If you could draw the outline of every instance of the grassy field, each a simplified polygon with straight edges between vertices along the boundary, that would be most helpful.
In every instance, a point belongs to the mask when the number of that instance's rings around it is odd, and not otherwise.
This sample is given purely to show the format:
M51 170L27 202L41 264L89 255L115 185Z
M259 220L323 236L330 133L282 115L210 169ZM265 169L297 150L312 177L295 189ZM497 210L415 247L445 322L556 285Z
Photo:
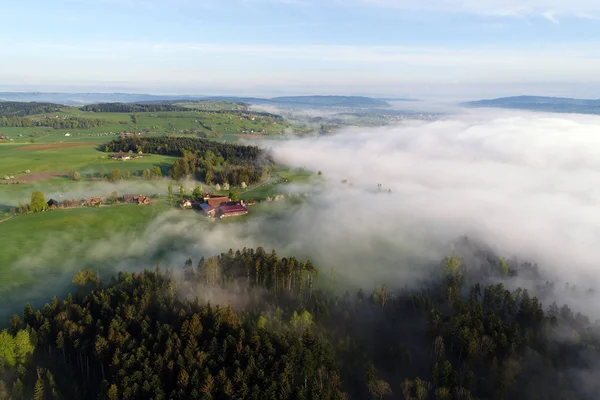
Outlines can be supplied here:
M142 158L123 161L111 160L106 153L99 151L97 145L88 145L69 147L44 148L39 144L28 144L24 145L4 144L0 146L0 178L8 175L17 178L25 175L26 169L32 172L67 172L71 170L75 170L86 176L93 176L103 171L107 173L114 168L118 168L122 171L138 172L158 166L166 173L176 158L167 156L155 155L147 155Z
M109 237L111 234L127 232L133 233L143 228L150 220L168 207L163 201L151 206L121 205L112 207L86 208L52 211L36 214L19 215L0 224L0 241L2 248L0 255L0 296L4 292L24 284L37 282L46 274L52 274L62 270L61 264L66 254L70 257L79 257L70 250L82 244ZM44 252L44 264L28 263L27 259L38 258L40 251ZM63 236L66 240L55 240Z

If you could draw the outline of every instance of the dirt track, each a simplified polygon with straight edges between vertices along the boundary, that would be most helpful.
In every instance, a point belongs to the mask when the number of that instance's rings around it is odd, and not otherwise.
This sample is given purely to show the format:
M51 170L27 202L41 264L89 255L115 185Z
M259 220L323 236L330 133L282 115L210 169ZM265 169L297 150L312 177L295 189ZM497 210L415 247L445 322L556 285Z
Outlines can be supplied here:
M252 140L259 139L263 139L264 137L264 135L260 134L237 134L233 135L233 136L244 139Z
M38 150L44 150L57 148L72 147L78 147L91 146L98 145L98 143L88 143L82 142L80 143L60 143L38 144L32 144L19 147L15 150L31 150L29 151Z
M35 172L25 175L21 176L11 180L3 181L3 183L7 183L9 184L18 182L21 183L32 183L48 179L65 175L65 172Z

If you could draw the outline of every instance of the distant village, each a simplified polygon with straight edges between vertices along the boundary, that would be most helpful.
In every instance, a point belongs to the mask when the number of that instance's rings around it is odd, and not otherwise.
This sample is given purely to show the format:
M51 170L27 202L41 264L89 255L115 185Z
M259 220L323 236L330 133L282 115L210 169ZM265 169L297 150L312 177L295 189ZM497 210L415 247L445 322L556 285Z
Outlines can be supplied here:
M255 204L255 202L234 201L228 196L205 193L201 200L187 198L180 201L180 206L184 209L195 210L202 213L208 217L218 219L249 214L247 206ZM119 196L115 194L109 197L94 197L59 201L53 198L47 201L48 210L68 209L82 207L96 207L120 204L134 204L142 206L152 204L152 198L145 195L134 195L130 194Z
M59 209L63 209L81 207L101 207L99 206L118 203L144 205L152 205L152 200L149 196L141 195L134 195L128 194L120 197L114 196L108 198L104 197L93 197L82 199L65 200L61 202L54 199L47 200L48 209L52 210Z

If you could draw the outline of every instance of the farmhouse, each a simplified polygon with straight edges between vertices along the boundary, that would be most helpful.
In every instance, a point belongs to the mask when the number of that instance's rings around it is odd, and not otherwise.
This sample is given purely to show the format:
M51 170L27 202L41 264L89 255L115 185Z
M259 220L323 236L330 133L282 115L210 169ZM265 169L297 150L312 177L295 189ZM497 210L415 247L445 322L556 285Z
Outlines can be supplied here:
M183 201L182 199L181 206L182 208L186 208L188 209L192 208L192 201L188 199L184 199Z
M217 214L219 218L222 218L243 215L248 214L247 208L239 202L234 202L232 203L228 203L220 206Z
M204 202L200 204L200 208L205 215L212 217L222 218L240 215L244 215L248 213L248 211L243 202L234 202L227 196L213 196L207 193L204 198Z
M81 205L84 206L97 207L101 205L104 202L104 198L100 197L91 197L93 198L83 199Z
M112 156L111 159L117 160L121 160L122 161L131 159L131 157L129 154L120 152L122 153L118 153Z
M201 210L208 216L214 217L217 211L217 208L213 207L206 203L201 203L200 206Z
M204 200L209 206L214 208L218 207L222 204L226 203L231 202L231 199L227 196L214 196L208 195Z
M135 196L137 195L123 195L123 200L125 203L143 205L150 205L152 202L151 198L147 196L141 195Z
M61 207L62 206L61 203L53 199L50 199L47 203L49 209L56 209Z

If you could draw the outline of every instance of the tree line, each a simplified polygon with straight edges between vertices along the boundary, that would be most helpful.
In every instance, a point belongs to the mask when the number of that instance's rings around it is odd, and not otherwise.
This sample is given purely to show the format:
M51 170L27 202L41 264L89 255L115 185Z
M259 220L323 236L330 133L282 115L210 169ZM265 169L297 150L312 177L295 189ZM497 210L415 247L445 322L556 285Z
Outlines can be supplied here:
M170 169L169 175L175 179L179 179L187 177L195 177L208 183L230 184L235 186L257 182L267 174L272 161L269 154L255 146L246 146L226 143L222 143L200 138L176 137L153 137L143 138L135 136L117 139L106 144L105 151L110 152L130 152L129 151L176 156L180 157Z
M119 103L102 103L82 106L80 110L91 112L106 112L125 113L148 112L166 112L187 111L191 111L187 108L171 104L141 104Z
M85 129L99 127L105 125L106 121L102 119L92 118L68 117L60 117L58 118L45 116L45 117L28 118L22 117L8 117L2 116L0 119L0 127L50 127L56 129Z
M30 115L49 113L59 112L64 106L58 104L35 102L22 102L0 101L0 117L24 117Z
M192 177L196 179L210 184L242 186L259 182L267 177L269 172L268 164L264 163L250 164L238 164L225 161L222 156L214 154L210 149L203 153L187 152L173 164L169 171L169 176L176 180Z

